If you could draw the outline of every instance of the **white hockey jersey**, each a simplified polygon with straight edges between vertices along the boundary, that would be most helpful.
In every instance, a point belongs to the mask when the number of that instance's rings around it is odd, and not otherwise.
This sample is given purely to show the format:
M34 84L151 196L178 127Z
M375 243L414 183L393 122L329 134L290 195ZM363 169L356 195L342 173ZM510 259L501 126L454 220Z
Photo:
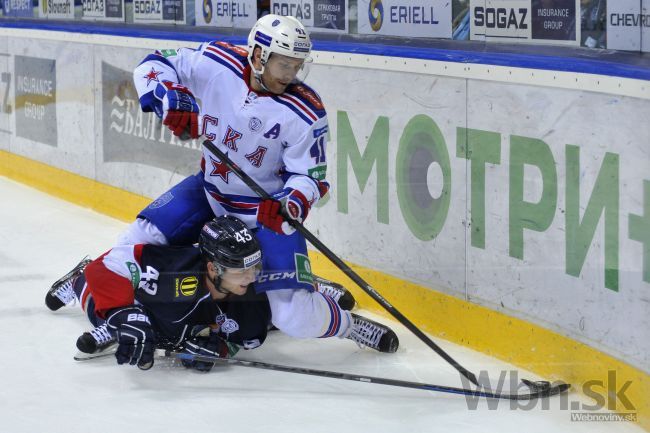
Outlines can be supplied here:
M203 120L201 133L216 145L271 195L285 188L297 189L313 204L326 193L329 186L325 181L326 161L325 153L328 127L325 109L318 94L305 84L291 84L283 95L256 92L249 87L250 71L246 50L223 42L204 43L198 50L186 49L158 51L146 57L134 72L134 80L142 109L162 115L162 102L154 97L153 92L157 84L163 81L179 83L189 88L197 99ZM232 214L254 228L259 197L232 172L213 154L204 148L201 168L204 174L206 194L215 215Z

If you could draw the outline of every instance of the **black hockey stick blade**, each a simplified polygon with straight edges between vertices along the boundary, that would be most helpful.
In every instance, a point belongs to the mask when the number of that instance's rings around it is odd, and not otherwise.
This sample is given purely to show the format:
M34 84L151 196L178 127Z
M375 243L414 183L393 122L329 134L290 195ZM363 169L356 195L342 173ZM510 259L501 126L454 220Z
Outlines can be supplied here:
M169 352L169 355L179 360L208 362L285 372L337 379L392 386L463 395L496 399L519 400L529 400L553 396L565 392L570 388L570 384L560 383L541 387L534 385L538 382L523 381L530 383L529 392L519 393L509 393L478 388L474 390L457 387L423 383L353 374L274 364L257 361L250 361L231 358L222 358L204 355L174 352Z

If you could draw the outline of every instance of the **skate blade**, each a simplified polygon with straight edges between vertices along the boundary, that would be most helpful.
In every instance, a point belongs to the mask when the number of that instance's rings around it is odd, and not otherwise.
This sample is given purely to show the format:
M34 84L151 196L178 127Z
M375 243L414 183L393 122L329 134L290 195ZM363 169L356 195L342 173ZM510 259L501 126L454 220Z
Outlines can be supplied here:
M74 361L86 361L88 360L102 358L114 355L117 350L118 345L116 343L109 346L103 350L91 354L78 351L74 356Z
M74 275L79 272L82 267L84 268L93 260L87 255L70 271L51 285L50 291L56 287L56 286L60 285L65 281L69 279Z

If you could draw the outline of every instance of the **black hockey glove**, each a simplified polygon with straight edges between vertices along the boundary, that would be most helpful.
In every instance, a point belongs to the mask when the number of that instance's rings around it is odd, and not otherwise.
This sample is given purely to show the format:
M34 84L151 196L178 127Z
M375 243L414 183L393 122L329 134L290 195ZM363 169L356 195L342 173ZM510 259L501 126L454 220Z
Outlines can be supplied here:
M182 353L193 355L198 355L225 358L229 358L229 345L215 332L209 332L209 336L194 336L186 341L183 348ZM204 372L209 372L214 365L214 362L195 360L181 360L182 364L187 368L192 368Z
M133 305L112 310L107 315L106 325L117 333L118 348L115 354L118 364L125 364L136 365L143 370L147 370L151 368L154 362L155 340L153 331L148 316L139 306Z

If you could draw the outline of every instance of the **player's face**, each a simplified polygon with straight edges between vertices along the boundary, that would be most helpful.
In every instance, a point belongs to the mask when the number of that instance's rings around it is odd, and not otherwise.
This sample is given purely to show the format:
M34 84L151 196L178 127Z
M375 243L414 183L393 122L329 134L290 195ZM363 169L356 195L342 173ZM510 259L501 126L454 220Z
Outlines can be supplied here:
M302 69L304 61L301 59L297 59L273 53L270 57L266 65L262 78L265 86L273 93L278 94L282 94L290 83L295 80L298 73Z
M248 285L255 281L256 278L259 273L259 267L253 267L246 269L242 269L226 268L221 278L221 288L226 290L235 295L243 295L246 293Z

